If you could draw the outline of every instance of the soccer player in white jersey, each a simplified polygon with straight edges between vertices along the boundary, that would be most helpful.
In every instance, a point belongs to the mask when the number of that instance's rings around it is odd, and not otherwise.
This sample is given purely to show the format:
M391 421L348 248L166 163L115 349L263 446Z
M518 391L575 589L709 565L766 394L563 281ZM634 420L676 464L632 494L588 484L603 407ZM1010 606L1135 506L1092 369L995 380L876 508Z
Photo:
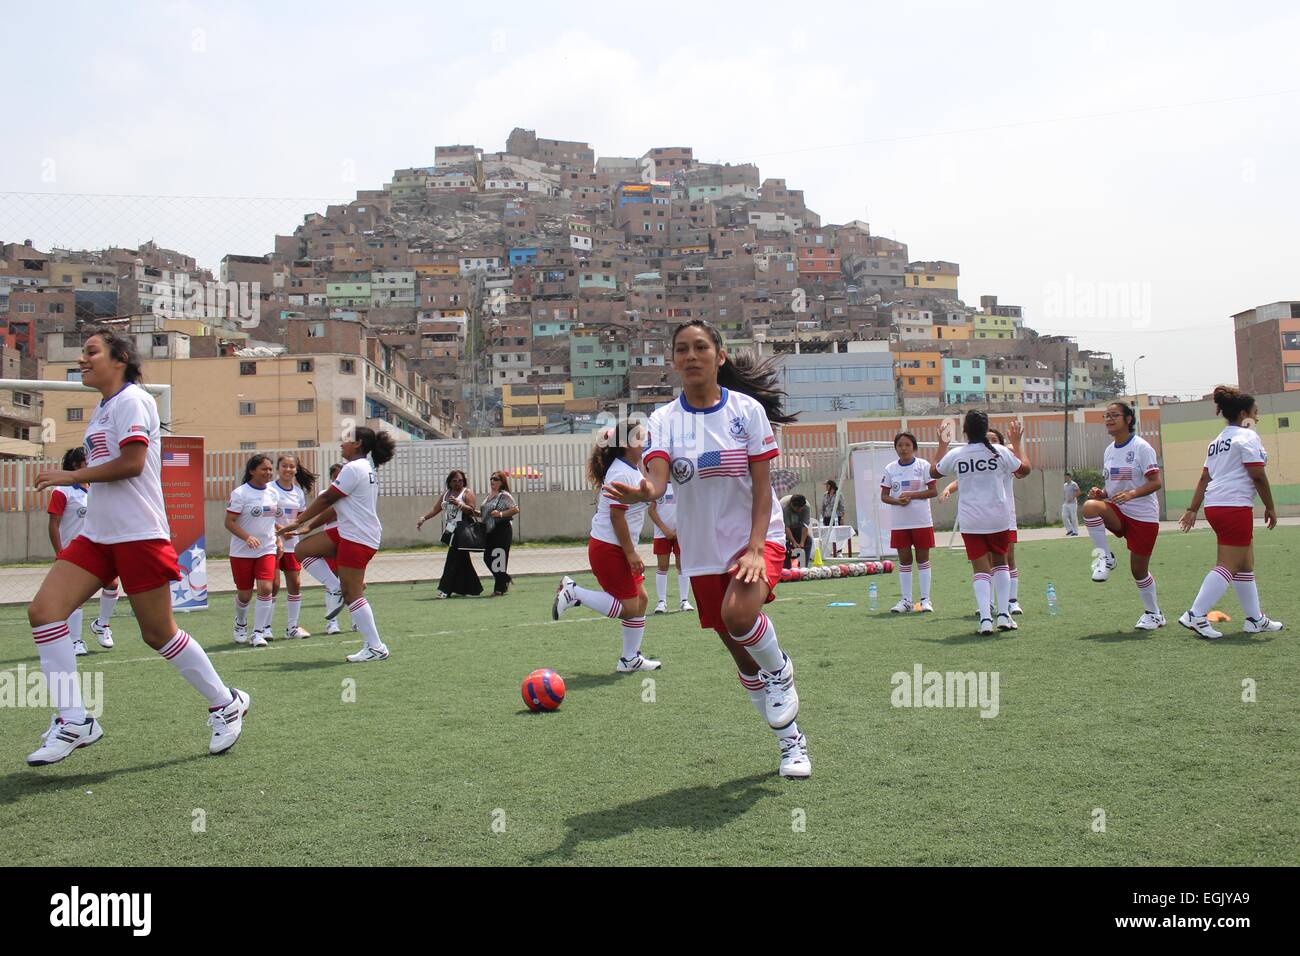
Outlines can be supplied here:
M674 490L683 567L691 581L702 628L715 630L734 659L741 684L778 739L781 751L780 775L806 778L812 774L806 739L797 723L800 699L794 684L794 665L778 644L775 626L761 609L772 600L785 558L785 531L781 506L769 482L771 462L779 453L771 422L792 422L793 416L782 412L777 372L771 363L756 363L752 355L729 356L717 328L697 318L676 326L672 340L673 364L684 385L679 398L656 409L650 419L645 464L648 480L607 483L606 490L623 503L654 501L662 496L671 477Z
M272 636L271 624L274 611L273 585L279 556L279 541L275 532L284 519L279 496L272 486L274 473L271 457L264 454L255 454L247 461L242 483L231 491L223 525L231 535L229 560L236 589L234 639L237 644L249 643L248 610L256 590L256 605L251 647L266 647Z
M181 577L166 515L161 480L161 429L155 401L138 383L141 376L140 358L131 339L105 331L89 335L78 361L83 383L99 391L104 397L93 413L85 435L87 467L42 472L36 478L36 490L96 484L83 532L62 550L28 609L28 617L56 713L42 739L42 746L26 758L31 766L55 763L104 736L99 720L86 714L76 670L76 662L66 621L94 593L120 576L145 642L168 660L209 703L210 754L226 752L239 739L250 703L249 695L222 682L199 643L176 625L172 609L172 584Z
M939 460L931 469L931 477L955 476L959 487L958 523L973 571L973 588L979 613L978 634L992 634L995 612L997 629L1004 631L1018 629L1009 609L1011 582L1009 570L1005 563L1014 524L1014 513L1010 487L1003 476L1024 477L1030 473L1030 463L1007 446L990 442L987 414L973 409L966 414L963 427L968 443L950 451L951 423L946 421L941 432L938 453ZM1014 420L1008 427L1008 435L1013 445L1018 443L1022 433L1021 425Z
M1268 459L1259 435L1252 427L1259 414L1254 397L1230 386L1218 386L1213 393L1216 406L1228 424L1209 445L1203 471L1188 508L1179 522L1185 532L1193 528L1203 501L1207 519L1218 540L1217 564L1204 580L1191 608L1179 618L1179 623L1206 639L1217 639L1223 635L1209 624L1207 615L1232 583L1246 616L1243 630L1249 634L1282 630L1283 622L1272 620L1262 612L1254 574L1253 529L1253 509L1256 493L1263 502L1265 526L1271 531L1277 524L1277 514L1265 468Z
M601 590L582 588L569 576L563 577L552 606L552 616L556 621L567 609L580 604L621 623L622 649L616 668L616 672L627 673L661 668L661 662L644 656L641 652L645 629L645 616L648 600L644 587L644 563L636 549L647 509L646 503L625 504L616 500L603 488L611 480L636 485L643 479L639 469L644 443L644 429L621 421L615 427L605 430L591 452L586 475L598 494L597 509L592 519L588 548L589 564Z
M654 610L655 614L667 613L668 578L670 559L674 557L678 576L680 611L694 610L688 599L690 580L682 571L680 544L677 537L676 508L672 486L670 481L664 495L649 505L649 516L654 526L653 537L653 553L657 560L656 581L657 604Z
M1107 543L1106 531L1124 539L1130 554L1130 568L1145 610L1134 627L1144 630L1155 630L1167 623L1158 605L1155 580L1148 570L1159 531L1159 505L1155 494L1163 486L1154 448L1136 433L1136 414L1127 403L1116 401L1107 406L1103 422L1113 441L1105 450L1103 460L1104 488L1092 487L1084 506L1085 523L1094 546L1092 581L1105 582L1117 562Z
M912 587L913 550L919 579L920 612L934 612L930 597L931 577L930 550L936 545L929 499L936 496L935 481L930 475L931 463L916 456L917 444L915 436L903 431L896 436L893 444L899 459L886 465L880 482L882 503L890 506L891 536L889 544L898 551L901 600L891 609L891 613L909 613L913 611Z
M49 516L48 531L53 550L56 555L82 532L85 526L89 497L87 487L80 485L73 485L66 488L54 488L46 509ZM88 650L82 637L83 607L78 607L68 619L68 625L76 656L88 655ZM86 465L85 448L77 447L66 450L60 466L65 471L73 471ZM117 600L116 579L112 587L101 590L101 618L107 621ZM91 626L101 647L110 649L114 646L110 628L96 620ZM105 616L104 612L105 596L111 589L111 599Z
M282 510L282 524L288 524L306 509L307 498L315 484L316 476L308 470L292 455L280 455L276 463L277 478L272 486L279 497ZM301 602L301 563L296 554L298 535L283 537L282 552L279 557L278 571L272 589L273 601L279 590L279 572L283 572L287 591L287 621L285 633L286 639L306 638L312 635L300 626Z
M360 651L346 658L350 663L381 661L389 658L389 651L380 636L372 609L365 597L365 569L382 543L382 527L377 512L378 482L376 470L395 455L395 441L387 432L358 426L352 439L342 443L341 447L346 463L328 488L295 520L281 529L281 536L296 534L318 515L332 507L338 518L337 526L298 543L297 553L303 558L320 557L336 559L343 597L353 622L365 639ZM333 609L336 616L341 605Z

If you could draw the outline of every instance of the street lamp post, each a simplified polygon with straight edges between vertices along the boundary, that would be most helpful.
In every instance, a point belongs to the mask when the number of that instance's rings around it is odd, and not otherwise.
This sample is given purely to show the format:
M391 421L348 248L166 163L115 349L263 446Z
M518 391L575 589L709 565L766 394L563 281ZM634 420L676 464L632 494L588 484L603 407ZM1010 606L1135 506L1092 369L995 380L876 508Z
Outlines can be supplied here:
M1140 355L1134 360L1133 371L1135 431L1140 424L1140 394L1138 387L1137 367L1139 362L1147 356Z

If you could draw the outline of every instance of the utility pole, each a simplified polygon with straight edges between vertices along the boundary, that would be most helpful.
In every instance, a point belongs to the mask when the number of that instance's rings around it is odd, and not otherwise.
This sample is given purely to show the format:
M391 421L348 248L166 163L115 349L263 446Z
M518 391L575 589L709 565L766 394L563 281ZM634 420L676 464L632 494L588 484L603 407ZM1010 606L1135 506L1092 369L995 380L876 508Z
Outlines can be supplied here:
M1064 435L1063 466L1064 470L1069 471L1068 455L1070 418L1069 404L1072 370L1070 359L1070 344L1067 340L1065 349L1066 365L1064 402Z

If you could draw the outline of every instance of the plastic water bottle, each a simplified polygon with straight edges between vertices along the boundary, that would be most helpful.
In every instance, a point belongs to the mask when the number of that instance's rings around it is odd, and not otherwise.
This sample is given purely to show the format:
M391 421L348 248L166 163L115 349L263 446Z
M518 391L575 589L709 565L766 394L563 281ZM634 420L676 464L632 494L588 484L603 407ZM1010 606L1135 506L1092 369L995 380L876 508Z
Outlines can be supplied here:
M872 581L869 585L868 593L869 597L869 609L873 612L877 611L878 607L878 588L876 582Z
M1047 586L1046 597L1049 615L1054 616L1058 615L1059 610L1056 591L1053 583L1049 581Z

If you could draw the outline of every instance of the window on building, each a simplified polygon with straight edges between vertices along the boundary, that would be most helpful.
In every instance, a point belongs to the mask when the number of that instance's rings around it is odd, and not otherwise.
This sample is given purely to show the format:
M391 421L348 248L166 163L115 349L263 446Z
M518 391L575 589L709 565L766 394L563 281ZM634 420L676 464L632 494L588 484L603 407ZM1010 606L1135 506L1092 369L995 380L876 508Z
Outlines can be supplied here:
M306 360L298 360L297 365L297 371L300 373L311 373L313 370L313 364L312 360L308 359Z
M325 322L311 322L308 327L308 337L311 338L324 337L325 333Z
M1289 350L1300 350L1300 332L1283 333L1283 348Z
M20 303L17 308L17 312L22 313L35 313L35 305L32 303Z
M314 413L314 399L300 399L297 404L298 404L298 413Z
M915 377L909 377L908 380L908 384L911 385L915 385L916 381Z
M69 422L79 422L83 421L84 410L80 407L74 408L69 407L66 411L66 420Z
M258 447L256 442L240 442L240 450L254 450Z
M297 448L303 449L316 447L316 442L312 439L300 439L297 443Z
M15 391L13 393L13 401L16 406L30 408L32 404L32 397L30 393L20 392Z
M82 375L80 369L65 369L65 380L71 382L82 382Z
M354 359L340 359L340 373L345 374L355 374L356 367Z
M240 376L255 375L257 370L256 362L248 362L240 362Z
M256 414L255 406L255 402L241 402L238 403L238 414L242 416L250 416Z
M1285 365L1285 381L1288 383L1300 383L1300 365Z
M958 384L962 383L962 377L960 376L954 376L953 378L953 382Z

